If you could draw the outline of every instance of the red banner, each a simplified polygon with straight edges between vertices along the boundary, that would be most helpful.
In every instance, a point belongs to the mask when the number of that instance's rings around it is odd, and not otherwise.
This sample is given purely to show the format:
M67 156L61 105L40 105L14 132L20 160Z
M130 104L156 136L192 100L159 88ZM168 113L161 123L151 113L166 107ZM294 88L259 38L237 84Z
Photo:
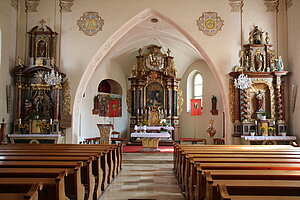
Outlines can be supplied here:
M191 113L192 117L194 115L202 115L201 103L201 99L191 99Z
M119 100L109 100L109 115L108 113L109 117L119 117Z

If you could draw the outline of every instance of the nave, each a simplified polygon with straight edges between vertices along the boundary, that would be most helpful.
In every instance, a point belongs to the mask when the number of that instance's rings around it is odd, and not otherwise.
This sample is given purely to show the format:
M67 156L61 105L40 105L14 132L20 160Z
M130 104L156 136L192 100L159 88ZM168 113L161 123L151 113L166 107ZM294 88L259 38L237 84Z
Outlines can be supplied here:
M184 197L181 192L177 181L172 170L173 166L173 153L123 153L123 167L121 171L107 190L101 197L100 200L126 200L130 199L134 200L136 199L175 200L184 200Z

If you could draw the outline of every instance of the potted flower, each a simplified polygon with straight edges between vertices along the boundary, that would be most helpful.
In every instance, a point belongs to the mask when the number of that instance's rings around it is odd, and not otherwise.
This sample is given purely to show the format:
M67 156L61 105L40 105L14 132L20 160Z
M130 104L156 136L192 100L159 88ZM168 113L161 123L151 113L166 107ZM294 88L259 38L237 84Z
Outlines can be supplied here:
M284 138L286 136L286 132L283 128L281 131L280 129L280 136L281 134Z
M265 127L261 127L260 129L261 131L261 135L264 136L265 136L266 132L265 134L266 130L266 128Z
M250 134L251 136L255 136L256 132L256 131L255 127L251 127L250 130Z
M263 112L261 114L261 120L266 120L266 114L267 113Z
M273 136L274 134L274 128L272 127L268 127L268 131L270 136Z

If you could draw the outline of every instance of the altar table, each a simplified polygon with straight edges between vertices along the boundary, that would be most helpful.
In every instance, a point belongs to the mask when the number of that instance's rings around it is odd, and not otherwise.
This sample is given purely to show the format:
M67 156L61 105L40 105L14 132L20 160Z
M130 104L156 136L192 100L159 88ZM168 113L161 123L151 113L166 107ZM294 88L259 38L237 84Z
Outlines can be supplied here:
M150 133L143 132L141 133L131 133L131 137L142 138L142 144L143 148L142 148L141 152L159 152L160 150L158 149L159 139L162 138L170 138L171 136L168 132Z
M296 136L241 136L242 140L243 140L243 144L249 145L253 144L257 144L270 145L270 144L275 145L279 143L280 142L289 142L287 143L292 144L293 141L296 141Z

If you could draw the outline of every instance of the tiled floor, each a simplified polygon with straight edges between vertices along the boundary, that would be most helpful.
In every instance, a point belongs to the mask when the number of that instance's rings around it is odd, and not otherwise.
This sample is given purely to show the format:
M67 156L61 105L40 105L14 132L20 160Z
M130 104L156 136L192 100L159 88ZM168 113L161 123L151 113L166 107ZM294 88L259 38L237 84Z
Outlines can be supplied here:
M123 161L123 168L122 170L108 189L101 197L100 200L117 200L140 199L172 200L184 200L184 198L180 191L177 181L172 170L173 166L172 159L173 154L151 153L138 154L136 153L129 154L124 154Z

